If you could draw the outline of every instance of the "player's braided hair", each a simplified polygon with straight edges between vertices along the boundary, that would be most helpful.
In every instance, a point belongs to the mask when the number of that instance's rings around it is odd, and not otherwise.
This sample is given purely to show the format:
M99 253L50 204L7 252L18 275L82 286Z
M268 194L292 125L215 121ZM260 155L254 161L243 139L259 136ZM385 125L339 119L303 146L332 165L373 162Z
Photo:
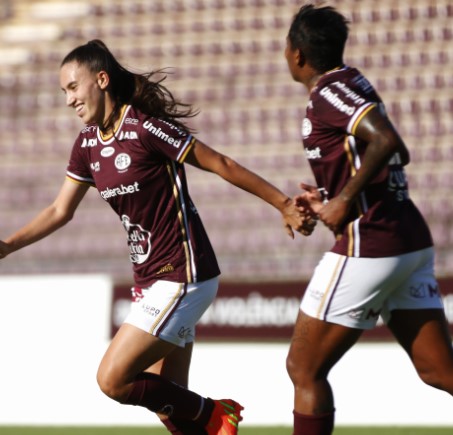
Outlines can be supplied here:
M175 99L171 92L162 84L166 77L161 69L142 74L131 72L119 63L102 40L95 39L72 50L62 61L61 66L74 61L85 66L92 72L105 71L110 77L109 88L111 96L115 103L112 113L102 129L107 130L113 126L119 115L121 108L124 104L131 104L145 114L172 122L177 126L189 129L184 123L183 119L195 116L198 112L189 104L183 103ZM158 80L153 79L158 75L162 76Z
M331 6L317 7L312 4L308 4L301 7L297 14L294 17L288 33L288 39L293 49L299 49L303 54L309 63L319 72L325 72L339 66L343 63L343 55L344 49L348 35L348 20Z

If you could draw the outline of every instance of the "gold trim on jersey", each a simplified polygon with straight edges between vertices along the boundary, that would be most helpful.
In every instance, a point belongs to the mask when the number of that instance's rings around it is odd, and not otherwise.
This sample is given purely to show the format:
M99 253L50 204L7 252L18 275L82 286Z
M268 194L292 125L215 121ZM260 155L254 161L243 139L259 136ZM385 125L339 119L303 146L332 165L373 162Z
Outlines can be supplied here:
M344 147L348 160L350 164L350 171L351 177L355 176L357 172L357 169L355 165L355 155L351 148L351 144L349 135L345 135ZM357 237L356 237L354 229L354 224L356 220L354 220L347 225L348 240L347 255L350 256L354 256L354 249ZM361 204L358 198L354 200L354 206L356 207L359 220L363 215L363 209ZM364 111L365 114L368 110Z
M69 176L70 175L66 175L66 179L75 183L75 184L82 185L87 185L91 187L93 187L95 184L91 182L82 180L78 180Z
M191 255L189 246L189 242L187 234L187 230L184 221L183 210L182 212L180 194L177 183L175 177L174 171L176 171L173 162L169 162L166 166L173 185L173 194L177 208L177 214L183 239L183 244L186 260L186 274L188 282L193 282L193 273L191 267Z
M179 163L183 163L186 157L189 152L193 147L195 143L196 140L193 136L190 142L187 146L184 152L180 157L178 161Z
M103 141L107 141L111 139L116 133L119 129L122 123L123 118L128 107L128 105L123 105L120 110L120 114L114 125L113 130L113 131L107 133L103 133L100 128L98 129L100 137Z
M357 118L352 126L351 130L351 134L355 135L356 131L356 129L363 118L369 111L376 107L376 104L372 104L363 111Z

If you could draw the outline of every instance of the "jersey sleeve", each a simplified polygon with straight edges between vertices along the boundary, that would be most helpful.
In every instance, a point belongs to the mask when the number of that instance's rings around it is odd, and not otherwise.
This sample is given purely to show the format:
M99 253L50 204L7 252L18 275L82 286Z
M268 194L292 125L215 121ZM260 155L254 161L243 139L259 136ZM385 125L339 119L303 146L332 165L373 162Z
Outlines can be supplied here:
M71 153L68 165L67 166L66 174L67 178L77 183L88 184L91 186L95 186L95 183L86 158L85 157L82 152L83 149L81 145L82 143L82 139L80 135L79 135L74 144Z
M154 118L148 118L143 123L140 133L140 138L143 145L149 152L160 154L177 162L182 163L195 142L195 138L187 131L169 122Z

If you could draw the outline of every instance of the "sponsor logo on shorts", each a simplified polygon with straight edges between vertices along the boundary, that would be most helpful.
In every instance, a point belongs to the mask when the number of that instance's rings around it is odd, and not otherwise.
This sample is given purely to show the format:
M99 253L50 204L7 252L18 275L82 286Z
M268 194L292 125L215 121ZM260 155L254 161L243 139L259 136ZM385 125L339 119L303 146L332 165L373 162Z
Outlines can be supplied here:
M180 338L184 338L190 335L191 333L191 328L189 328L181 327L179 331L178 330L178 335Z
M147 305L148 304L143 304L142 307L141 306L143 312L153 317L155 317L160 314L161 310L153 306Z
M440 296L439 288L437 284L431 285L426 283L422 283L417 286L411 286L410 288L410 292L411 296L417 299L421 299L429 297L429 298L438 297Z
M324 296L324 292L321 291L316 289L310 289L309 293L312 298L316 300L321 300Z

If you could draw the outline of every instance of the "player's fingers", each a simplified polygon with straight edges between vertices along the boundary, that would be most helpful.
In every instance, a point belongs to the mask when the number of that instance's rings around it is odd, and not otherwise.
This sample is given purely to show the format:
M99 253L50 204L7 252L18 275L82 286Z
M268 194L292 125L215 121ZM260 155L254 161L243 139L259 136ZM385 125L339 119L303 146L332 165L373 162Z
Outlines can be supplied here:
M294 233L292 228L291 225L285 223L284 226L287 234L293 239L294 239Z

